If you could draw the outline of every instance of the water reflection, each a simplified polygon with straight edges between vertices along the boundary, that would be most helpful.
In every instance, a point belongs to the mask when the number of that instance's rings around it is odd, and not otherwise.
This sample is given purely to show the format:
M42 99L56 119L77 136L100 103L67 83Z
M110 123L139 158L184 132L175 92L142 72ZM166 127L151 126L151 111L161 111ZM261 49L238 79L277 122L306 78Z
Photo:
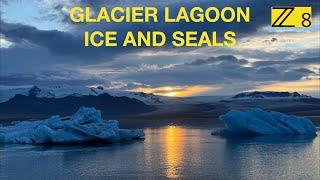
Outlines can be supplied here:
M179 177L179 168L181 165L183 160L184 154L184 143L185 129L175 126L170 126L164 129L165 136L165 147L164 145L165 150L166 164L167 164L166 175L169 178L175 178Z
M191 171L189 170L193 169L201 169L203 164L203 160L204 154L201 150L201 143L203 132L198 129L193 129L187 128L180 126L169 126L159 129L146 129L145 131L147 135L144 143L145 149L145 159L147 163L147 167L152 167L149 169L154 172L158 172L162 178L167 178L172 179L189 177L185 175L189 173L194 173L196 177L197 172ZM156 158L158 161L154 162Z
M225 137L226 142L225 145L225 150L220 158L227 164L229 165L228 169L232 172L232 178L246 177L244 179L267 179L272 173L272 177L284 178L288 176L300 179L310 179L319 176L319 162L315 161L315 159L319 159L319 141L315 140L316 136L312 135L311 136L305 135L294 136L276 135L268 135L264 136L240 137Z
M313 135L262 135L242 136L237 135L229 136L224 136L220 137L226 139L228 143L238 143L236 144L243 143L261 143L259 144L271 143L275 144L277 143L281 144L282 143L310 143L318 136L311 134Z
M320 151L320 145L319 136L310 138L303 136L298 137L282 136L262 136L250 138L222 138L210 135L211 130L203 129L192 129L181 126L169 126L159 129L145 129L146 137L145 141L137 141L131 143L95 146L90 145L76 146L58 146L0 145L0 178L15 179L135 179L320 179Z

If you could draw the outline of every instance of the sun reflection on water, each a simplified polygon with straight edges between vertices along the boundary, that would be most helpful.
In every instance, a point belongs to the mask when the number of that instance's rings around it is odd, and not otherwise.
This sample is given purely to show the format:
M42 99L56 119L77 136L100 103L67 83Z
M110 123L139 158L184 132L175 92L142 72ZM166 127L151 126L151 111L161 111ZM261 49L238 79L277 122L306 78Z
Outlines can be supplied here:
M176 126L170 126L165 129L165 155L167 167L166 170L166 176L169 178L175 178L179 177L179 168L182 166L184 154L184 141L185 131L183 128Z

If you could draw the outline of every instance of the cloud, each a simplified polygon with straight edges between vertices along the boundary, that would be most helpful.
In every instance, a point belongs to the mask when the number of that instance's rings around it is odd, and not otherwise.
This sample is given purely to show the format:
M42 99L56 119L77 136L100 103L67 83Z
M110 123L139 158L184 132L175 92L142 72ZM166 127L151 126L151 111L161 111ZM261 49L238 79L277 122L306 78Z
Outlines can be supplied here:
M79 86L84 86L96 84L102 84L107 85L105 84L111 83L107 80L106 76L95 76L91 74L88 74L77 71L59 71L55 70L57 71L48 71L33 73L21 73L7 74L1 75L1 84L10 86L17 85L41 85L46 86L57 85L61 85L65 84Z
M298 80L306 76L315 74L316 73L305 68L304 69L296 69L281 67L283 68L277 68L261 66L246 66L246 64L238 63L234 63L240 60L233 56L224 56L224 60L218 61L222 57L213 57L203 60L200 59L187 63L170 66L166 68L159 68L156 71L147 69L122 74L120 73L118 78L123 80L140 82L144 84L148 84L152 86L179 85L213 85L211 84L245 83L249 84L252 82L284 81L291 80ZM247 60L243 60L241 61L247 62ZM229 57L229 60L225 59Z
M285 60L263 61L258 61L253 63L253 66L288 66L303 65L314 64L318 64L320 60L320 58L319 56L317 57L303 58L299 58L291 60Z
M187 62L183 64L187 65L191 65L196 66L196 65L213 64L217 64L226 62L228 63L243 64L243 65L248 63L248 61L244 59L239 59L236 57L232 55L220 55L222 56L215 57L211 57L207 59L197 59L191 62Z
M7 85L29 85L33 84L48 85L64 84L75 85L103 85L106 87L125 90L137 90L141 88L145 91L150 90L159 94L171 93L162 91L161 87L179 87L183 90L179 94L183 97L182 92L186 92L186 87L203 87L193 91L206 95L210 91L217 93L229 94L254 88L262 84L285 81L297 81L303 78L318 75L314 71L307 67L302 67L298 68L285 65L277 67L267 66L250 66L246 63L239 63L239 61L248 62L248 60L242 59L229 55L225 55L204 59L200 59L184 63L168 65L150 64L144 63L116 68L111 68L107 64L104 66L89 66L85 67L81 66L68 67L60 66L53 68L54 70L35 73L13 74L2 76L2 84ZM191 62L207 62L200 64L194 64ZM177 88L174 93L180 92ZM301 61L299 59L291 61ZM216 89L208 88L215 87ZM191 89L187 90L191 92Z
M148 93L152 93L158 95L166 96L181 97L185 97L197 95L200 93L204 93L212 91L216 91L220 89L219 87L209 86L165 86L161 87L153 87L155 88L149 87L142 87L131 89L131 91L142 92Z
M73 1L41 0L40 12L46 12L35 22L57 20L70 28L60 30L44 30L27 22L18 23L4 19L0 21L0 41L11 42L10 46L1 49L1 65L6 68L1 69L1 82L7 85L36 84L74 84L81 85L103 84L109 87L124 89L132 89L142 87L160 87L173 86L177 87L212 86L221 88L214 91L228 92L253 88L265 83L287 81L296 81L305 77L318 75L315 69L309 69L309 65L319 64L319 43L313 40L319 37L319 27L316 31L288 32L269 32L262 29L270 24L269 20L265 17L270 13L270 7L276 5L298 5L305 4L304 0L292 1L250 1L249 5L247 1L219 1L214 3L208 0L192 1L184 2L183 6L187 7L196 6L206 7L213 6L234 6L251 6L251 23L245 23L166 23L139 24L131 23L71 24L68 18L68 8L74 6ZM233 30L237 32L238 44L233 48L212 48L208 47L194 48L173 48L168 45L161 48L87 48L83 47L83 34L84 30L98 30L102 31L115 30L119 32L121 41L126 31L144 31L161 30L169 34L176 30L189 31L217 31L221 33L228 30ZM102 6L126 6L151 5L144 0L130 1L113 1L85 1L94 8ZM181 5L181 1L174 0L170 1L157 1L153 5L159 7L169 6L174 14ZM313 8L313 15L318 16L320 1L307 1ZM20 3L16 1L2 1L2 9L6 9L7 3ZM81 4L81 0L74 2ZM16 11L17 16L22 15Z
M30 46L33 48L46 48L52 53L57 56L68 56L63 60L68 64L67 57L71 57L75 59L80 62L84 62L89 63L88 64L103 60L105 60L105 56L112 57L111 50L105 51L101 49L83 46L83 37L72 34L69 32L63 32L55 30L40 30L34 27L26 25L21 24L9 23L3 22L1 19L0 33L9 41L14 45L9 48L14 49L21 48L21 44L25 46ZM11 57L13 60L14 56ZM35 53L35 58L37 58ZM19 46L13 46L18 45Z
M319 97L320 96L319 91L319 79L302 79L304 80L292 81L282 82L278 82L268 83L262 84L253 89L250 90L255 91L278 91L297 92L295 91L307 93L313 96Z
M113 59L114 56L134 50L138 48L83 48L83 32L86 30L99 30L103 31L110 30L117 30L119 34L118 38L120 42L123 40L125 34L128 30L137 31L142 31L161 30L169 34L177 30L186 30L190 31L194 30L199 31L209 31L216 30L221 33L231 29L237 32L240 37L247 36L269 22L265 20L265 14L269 14L270 8L273 5L279 5L283 4L288 5L300 4L300 1L293 2L289 1L277 2L279 1L255 1L250 3L252 17L250 23L232 23L226 24L221 22L215 23L202 23L198 24L192 23L168 23L164 24L164 22L154 23L143 23L138 26L132 23L104 23L98 24L72 25L72 29L70 32L66 32L54 30L40 30L32 26L1 21L0 33L1 33L12 42L17 43L24 41L49 49L49 51L57 54L58 55L65 55L75 57L79 61L89 64ZM89 4L94 8L98 8L102 6L113 6L116 4L122 6L147 5L144 1L131 1L125 3L121 1L111 1L114 3L99 1L89 1ZM72 5L81 3L81 1L77 1L73 3L62 1L55 1L51 2L46 0L42 0L48 5L47 10L49 6L54 11L58 11L58 13L65 17L66 13L60 12L73 6ZM155 3L154 6L162 7L169 2L171 10L177 13L177 9L181 6L181 1L166 1L166 3ZM187 2L183 5L187 8L197 5L204 8L207 7L212 6L212 2L204 0L196 3L194 2ZM220 7L228 5L233 7L240 6L242 7L246 5L246 1L227 2L226 3L220 2L215 3L215 6ZM320 4L316 1L312 1L308 3L314 7L314 13L317 14L319 8L316 6ZM166 49L171 47L169 45L163 48ZM159 19L163 19L161 16Z

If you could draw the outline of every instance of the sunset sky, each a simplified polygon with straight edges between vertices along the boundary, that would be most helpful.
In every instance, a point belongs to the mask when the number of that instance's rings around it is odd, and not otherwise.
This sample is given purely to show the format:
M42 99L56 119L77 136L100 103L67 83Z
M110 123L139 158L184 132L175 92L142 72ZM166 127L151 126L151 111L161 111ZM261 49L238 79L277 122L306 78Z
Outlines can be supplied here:
M319 97L320 41L320 19L319 10L320 4L319 0L273 1L214 1L210 0L188 1L170 0L156 1L134 0L121 1L115 0L104 1L56 0L0 0L1 4L0 47L1 56L0 77L2 86L47 85L64 85L91 86L101 85L107 88L123 90L140 91L169 96L224 95L233 94L244 91L260 90L273 91L295 91ZM191 23L175 23L171 24L157 23L144 23L140 24L128 23L72 24L68 17L70 8L77 5L90 6L94 9L104 6L108 7L121 6L154 6L161 7L168 6L173 10L182 6L189 7L196 6L207 7L212 6L221 7L225 6L240 7L250 6L251 10L251 23L203 23L199 24ZM166 32L194 30L201 31L213 31L224 32L233 29L237 34L237 45L232 47L175 48L168 45L161 48L89 48L83 47L83 33L87 30L98 30L102 31L115 30L119 32L160 30ZM312 26L308 28L272 28L270 24L270 7L274 6L297 5L312 6Z

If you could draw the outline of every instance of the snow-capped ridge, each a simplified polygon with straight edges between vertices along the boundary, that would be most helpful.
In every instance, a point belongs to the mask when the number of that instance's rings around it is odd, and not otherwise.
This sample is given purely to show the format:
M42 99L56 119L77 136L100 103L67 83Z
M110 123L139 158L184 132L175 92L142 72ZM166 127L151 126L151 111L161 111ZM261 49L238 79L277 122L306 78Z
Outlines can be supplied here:
M78 86L69 86L65 85L63 86L35 86L7 89L9 88L0 88L0 103L5 102L12 98L16 95L19 94L27 96L32 96L40 98L63 98L69 96L76 96L78 97L87 95L98 96L102 94L108 94L115 97L122 97L122 96L139 100L147 104L154 104L163 103L160 97L152 94L148 94L141 92L119 91L114 90L106 89L101 86L94 87Z
M294 93L288 92L284 92L266 91L254 91L252 92L243 92L236 95L231 98L236 99L270 99L283 98L281 99L290 98L296 98L294 99L303 98L312 98L311 96L303 95L305 94L300 94L297 92L292 92Z
M48 91L44 91L38 87L37 86L33 86L29 89L28 94L28 96L39 97L55 98L55 94L51 93L53 92Z

